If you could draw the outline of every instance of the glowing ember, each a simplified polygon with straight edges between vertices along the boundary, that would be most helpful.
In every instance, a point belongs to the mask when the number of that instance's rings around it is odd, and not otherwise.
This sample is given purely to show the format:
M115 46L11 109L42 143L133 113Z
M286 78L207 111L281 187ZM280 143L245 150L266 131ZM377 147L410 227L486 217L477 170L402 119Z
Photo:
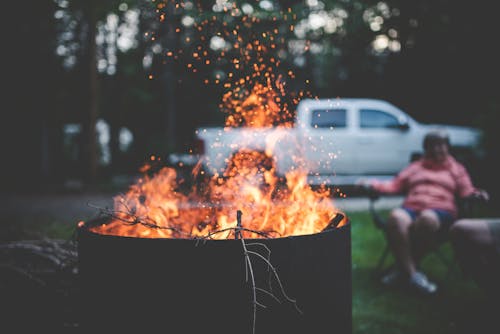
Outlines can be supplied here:
M187 194L180 192L175 169L165 167L151 177L146 175L123 196L116 197L112 218L109 223L92 228L95 232L122 236L158 238L181 238L208 237L216 239L233 238L237 227L236 212L241 209L244 238L279 237L317 233L325 229L338 212L330 200L330 193L328 189L313 190L307 183L307 173L299 157L293 156L298 167L281 178L276 175L276 167L272 152L277 139L283 139L278 132L268 132L266 153L242 149L233 156L222 176L218 174L194 188ZM290 110L306 93L286 94L284 77L295 78L290 69L281 72L286 75L278 75L280 63L269 51L275 52L285 40L279 37L279 26L274 16L268 19L264 32L253 28L260 20L257 16L242 15L234 5L223 10L222 15L231 15L233 20L241 20L235 29L228 31L224 20L220 21L214 16L210 19L202 15L202 21L194 24L192 28L199 32L216 29L221 37L212 40L218 53L216 61L227 60L233 67L227 75L228 80L224 85L225 91L220 108L226 115L226 129L241 126L259 128L288 128L293 126L294 115ZM202 48L201 44L192 54L193 60L186 65L192 72L202 65L211 65L210 54ZM166 56L176 59L181 52L167 51ZM285 21L292 16L289 10L281 13ZM197 38L200 42L210 40L209 36L201 35ZM169 6L158 4L157 8L160 12ZM146 165L141 171L148 172L151 165ZM337 227L346 224L345 219ZM194 175L200 171L195 167ZM233 54L227 54L231 48Z
M276 82L276 91L272 86L269 79L266 86L259 83L255 84L251 92L244 89L234 89L238 92L229 91L223 97L223 110L229 114L226 120L226 126L233 127L243 126L261 128L274 126L278 125L288 127L293 126L293 115L286 109L286 105L283 107L280 106L281 98L277 91L279 89L284 90L283 84L278 79ZM243 100L239 99L238 93L245 97Z

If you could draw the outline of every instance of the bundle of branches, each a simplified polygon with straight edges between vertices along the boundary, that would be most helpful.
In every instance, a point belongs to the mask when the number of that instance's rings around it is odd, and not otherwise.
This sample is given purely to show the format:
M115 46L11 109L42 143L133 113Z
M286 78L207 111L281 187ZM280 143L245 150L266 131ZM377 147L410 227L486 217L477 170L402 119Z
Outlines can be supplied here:
M43 329L57 329L77 326L75 307L75 303L77 268L77 256L76 245L73 241L53 239L45 239L43 240L21 240L0 244L0 305L0 310L3 319L0 325L0 330L4 329L19 332L19 330L34 329L38 330Z

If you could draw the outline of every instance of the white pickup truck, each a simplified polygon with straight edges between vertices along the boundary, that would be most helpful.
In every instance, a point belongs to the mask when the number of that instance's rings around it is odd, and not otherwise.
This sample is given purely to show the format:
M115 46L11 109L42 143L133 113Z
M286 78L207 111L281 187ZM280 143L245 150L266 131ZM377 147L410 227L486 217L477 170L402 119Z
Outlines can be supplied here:
M216 128L201 128L196 131L197 138L203 142L204 152L202 156L204 169L210 174L222 173L232 155L240 150L245 149L270 152L275 159L277 172L281 175L299 166L307 169L310 184L345 185L354 183L360 177L375 177L381 179L393 177L416 156L422 153L422 140L426 132L434 128L446 129L449 134L453 152L478 152L478 146L481 133L478 129L460 126L421 124L393 104L383 100L354 98L338 98L334 99L304 99L297 105L295 125L291 128Z

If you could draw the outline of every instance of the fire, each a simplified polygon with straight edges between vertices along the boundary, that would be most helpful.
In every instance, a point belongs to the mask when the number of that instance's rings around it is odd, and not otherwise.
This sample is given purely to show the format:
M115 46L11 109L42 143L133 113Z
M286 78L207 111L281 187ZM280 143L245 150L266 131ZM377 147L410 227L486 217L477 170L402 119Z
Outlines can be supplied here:
M280 177L276 171L276 161L272 151L277 141L286 139L286 126L271 127L277 122L283 121L282 110L276 101L278 95L271 85L257 85L245 94L239 90L243 100L230 99L235 94L226 94L224 100L225 106L231 106L233 112L227 118L226 125L235 126L242 124L262 127L269 130L261 132L266 136L267 147L264 152L245 149L241 149L232 156L224 172L213 176L206 181L196 185L187 194L180 191L175 168L164 167L151 176L145 175L123 196L116 197L112 219L110 223L93 228L97 233L152 238L185 238L208 237L216 239L233 238L237 227L236 211L242 211L243 238L280 237L318 233L326 227L338 213L330 198L330 191L326 187L314 191L307 183L307 169L303 168L300 156L293 156L297 168ZM151 171L151 164L147 164L140 170L145 173ZM194 174L201 173L198 165L194 170ZM344 220L338 226L345 224Z
M338 213L330 198L330 192L326 187L315 191L307 183L307 171L299 154L290 154L297 167L282 177L277 175L273 149L278 140L287 140L293 149L293 143L286 136L286 129L291 127L293 117L284 101L284 84L278 79L272 82L270 74L264 84L258 82L249 90L245 88L245 80L240 81L223 96L222 108L227 114L225 131L241 126L261 128L267 144L264 152L241 149L233 155L222 174L215 173L209 180L197 185L187 194L180 191L175 168L164 167L151 176L146 175L133 185L125 195L116 197L111 222L92 229L98 233L125 236L151 238L204 238L223 239L235 237L237 222L236 211L242 211L242 236L246 238L281 237L318 233L326 227ZM151 171L151 165L147 164L140 170L145 173ZM201 164L194 168L193 174L202 173L199 169ZM337 227L346 224L345 219Z
M299 154L289 154L298 167L282 176L276 174L276 161L272 151L278 140L286 141L293 148L293 144L282 130L292 128L294 115L289 109L310 93L286 94L284 76L275 74L281 63L270 51L278 49L278 41L284 44L284 38L278 38L279 30L275 20L264 22L265 31L261 33L253 29L253 24L258 24L261 20L255 16L236 15L241 21L240 30L228 31L220 35L229 40L233 40L233 51L240 54L231 56L223 49L216 59L220 60L225 56L235 68L226 74L229 81L223 84L227 91L223 95L220 109L226 113L225 131L240 127L262 128L268 146L262 151L240 150L233 155L223 173L216 173L186 193L182 191L174 168L164 167L151 176L151 163L140 169L145 174L136 184L132 185L125 195L115 197L111 220L106 224L92 228L95 232L123 236L154 238L192 238L201 237L219 239L234 238L237 225L237 212L241 210L242 236L246 238L278 237L311 234L324 230L338 213L330 198L330 191L324 187L314 191L307 183L307 171ZM208 52L200 47L190 54L193 58L186 66L195 73L194 63L209 65ZM212 20L205 20L195 27L201 33L217 21L214 15ZM201 163L192 171L196 176L203 173ZM288 77L294 78L294 72L288 69L281 73L287 73ZM284 23L290 15L290 10L283 13ZM171 51L167 51L167 57L177 57ZM224 23L216 28L225 31ZM201 35L200 41L207 40L207 36ZM337 227L346 224L345 218Z
M205 184L194 189L187 195L178 191L177 177L175 169L164 167L151 177L146 176L133 185L125 195L116 197L113 218L110 223L92 228L95 232L123 236L151 238L181 238L210 237L216 239L232 238L237 224L236 215L237 209L242 212L243 237L248 238L273 237L282 237L317 233L323 230L339 211L333 206L328 189L314 191L307 185L307 173L296 171L289 172L285 178L278 177L275 172L274 158L264 153L252 151L241 151L234 155L223 175L216 175Z

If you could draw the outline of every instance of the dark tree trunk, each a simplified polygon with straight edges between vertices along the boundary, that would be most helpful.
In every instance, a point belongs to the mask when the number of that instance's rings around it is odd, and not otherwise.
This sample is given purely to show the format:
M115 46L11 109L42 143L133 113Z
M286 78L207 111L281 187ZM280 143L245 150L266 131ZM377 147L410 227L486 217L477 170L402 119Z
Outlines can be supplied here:
M110 144L109 142L111 157L111 167L113 171L118 171L122 170L120 158L121 154L120 147L120 142L119 138L122 121L120 116L124 108L122 94L124 87L123 81L125 80L119 68L117 72L111 79L111 92L112 100L110 106L109 127L110 125Z
M84 16L88 26L84 49L83 63L85 88L86 92L83 103L85 104L82 117L82 150L83 178L88 183L92 183L96 180L97 174L97 165L98 161L97 154L97 139L95 127L98 113L98 76L96 62L96 51L97 15L95 12L95 5L94 1L90 0L84 5Z
M3 77L4 86L7 90L5 97L2 101L2 128L1 132L2 154L2 189L14 189L32 190L38 186L45 184L52 171L51 169L54 153L50 144L54 124L52 124L54 87L56 82L54 52L54 2L47 0L30 0L21 3L15 2L7 2L4 10L16 24L16 33L6 33L5 47L4 54L9 58L4 61L5 69Z

